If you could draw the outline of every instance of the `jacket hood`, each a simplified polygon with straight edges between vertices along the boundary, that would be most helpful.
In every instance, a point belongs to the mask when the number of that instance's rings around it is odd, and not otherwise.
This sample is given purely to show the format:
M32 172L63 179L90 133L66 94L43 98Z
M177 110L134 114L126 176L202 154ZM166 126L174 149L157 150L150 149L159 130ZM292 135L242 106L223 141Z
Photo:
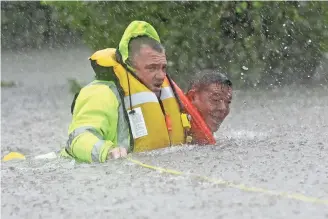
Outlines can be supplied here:
M96 66L109 67L114 67L117 65L122 64L128 69L132 72L134 72L134 69L126 63L129 55L128 46L129 48L129 42L134 38L140 36L147 36L155 40L160 43L160 39L156 31L153 26L148 23L144 21L134 21L129 24L124 33L119 44L118 49L112 48L107 48L102 50L96 51L90 58L92 66L96 74L102 78L108 78L108 80L112 77L105 69L99 68Z
M122 61L125 65L127 59L129 55L128 47L131 40L132 39L139 36L147 36L154 39L155 40L160 43L160 39L157 32L152 25L144 21L134 21L129 24L124 33L119 44L118 51L120 52L122 59Z

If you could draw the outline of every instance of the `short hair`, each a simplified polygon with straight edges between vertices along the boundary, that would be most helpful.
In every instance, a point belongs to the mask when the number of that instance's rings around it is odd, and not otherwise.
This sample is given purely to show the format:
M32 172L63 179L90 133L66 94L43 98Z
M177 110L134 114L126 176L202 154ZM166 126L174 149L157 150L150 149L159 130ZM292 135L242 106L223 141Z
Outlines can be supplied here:
M203 90L203 89L212 84L216 83L225 85L232 88L232 83L228 78L226 75L221 73L216 70L206 69L207 70L203 70L195 74L192 79L190 85L189 83L188 91L194 88L199 91Z
M160 53L164 52L165 50L162 44L157 41L154 39L147 36L139 36L134 38L133 38L130 40L128 49L129 53L128 58L126 62L132 66L133 66L133 60L134 56L138 54L140 50L143 46L148 46L154 50Z

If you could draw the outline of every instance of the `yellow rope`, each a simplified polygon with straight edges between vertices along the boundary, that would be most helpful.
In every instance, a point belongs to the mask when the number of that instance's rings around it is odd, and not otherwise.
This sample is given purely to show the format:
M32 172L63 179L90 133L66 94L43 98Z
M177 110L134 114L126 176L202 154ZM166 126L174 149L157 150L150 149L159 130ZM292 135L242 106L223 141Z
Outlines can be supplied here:
M238 189L242 191L260 193L272 196L280 196L282 197L300 201L311 203L328 205L328 199L321 199L313 197L309 197L301 194L292 194L285 192L281 192L269 190L261 188L253 187L247 187L246 185L240 184L235 184L231 182L220 179L215 179L204 176L198 175L190 175L195 177L212 183L226 186ZM189 175L185 173L180 171L158 167L143 163L137 160L131 158L131 154L126 158L130 161L143 167L151 169L160 171L164 173L168 173L174 175ZM16 152L13 152L4 157L3 161L6 161L14 159L25 159L25 156L21 154Z
M198 175L191 175L193 176L212 183L226 186L238 189L242 191L260 193L272 196L279 196L290 199L311 203L328 205L328 199L326 199L326 200L313 197L309 197L301 194L290 194L290 193L274 191L261 188L253 187L249 187L245 185L241 184L235 184L231 182L220 179L215 179L204 176ZM156 170L174 175L189 175L185 173L180 171L158 167L143 163L137 160L131 158L131 156L128 156L127 159L132 162L139 165L140 166L151 169Z

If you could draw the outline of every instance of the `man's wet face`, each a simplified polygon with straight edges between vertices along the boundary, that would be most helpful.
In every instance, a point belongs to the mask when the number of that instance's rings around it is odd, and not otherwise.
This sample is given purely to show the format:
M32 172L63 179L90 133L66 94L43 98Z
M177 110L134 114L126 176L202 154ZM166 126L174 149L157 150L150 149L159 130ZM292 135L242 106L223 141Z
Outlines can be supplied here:
M167 63L166 56L164 52L161 53L154 50L150 46L145 46L140 49L138 54L134 58L134 65L137 75L144 84L151 90L159 96L160 91L166 75L166 67Z
M195 90L192 95L188 95L192 102L195 107L196 107L211 130L212 132L216 132L219 128L221 124L230 111L230 105L232 98L232 88L226 85L218 83L213 83L206 87Z

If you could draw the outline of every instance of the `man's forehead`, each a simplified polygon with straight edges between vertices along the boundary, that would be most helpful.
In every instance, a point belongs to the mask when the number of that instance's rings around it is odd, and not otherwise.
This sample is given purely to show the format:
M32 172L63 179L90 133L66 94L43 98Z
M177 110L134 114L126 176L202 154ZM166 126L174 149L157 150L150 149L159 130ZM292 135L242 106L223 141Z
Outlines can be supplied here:
M217 94L226 93L232 93L232 88L230 86L220 83L213 83L204 88L207 92L210 92L214 94L217 93Z
M139 57L142 59L149 61L157 61L166 62L166 54L163 52L159 52L155 50L148 46L147 46L140 48Z

